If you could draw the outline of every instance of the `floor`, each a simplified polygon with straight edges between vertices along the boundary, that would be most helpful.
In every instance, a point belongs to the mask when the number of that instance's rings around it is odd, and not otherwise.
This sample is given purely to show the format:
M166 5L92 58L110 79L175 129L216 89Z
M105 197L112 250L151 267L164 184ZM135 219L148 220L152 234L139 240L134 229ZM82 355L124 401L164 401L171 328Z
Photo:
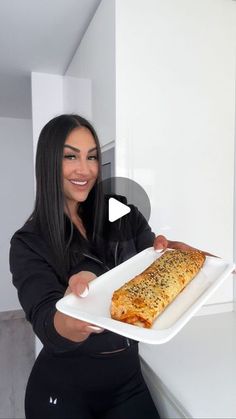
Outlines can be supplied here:
M35 337L30 324L25 320L23 312L20 309L15 311L0 312L0 378L0 419L13 419L17 418L22 419L24 418L24 394L28 378L35 359Z

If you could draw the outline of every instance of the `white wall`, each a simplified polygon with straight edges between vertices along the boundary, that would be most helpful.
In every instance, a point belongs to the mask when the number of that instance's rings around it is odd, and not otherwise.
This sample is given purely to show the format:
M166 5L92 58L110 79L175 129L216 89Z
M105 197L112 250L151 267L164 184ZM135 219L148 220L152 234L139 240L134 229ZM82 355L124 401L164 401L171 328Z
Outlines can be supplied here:
M169 238L182 240L230 260L233 258L233 190L234 168L235 92L235 71L236 3L232 1L216 0L201 0L197 2L192 0L150 0L146 3L142 0L118 0L116 4L116 141L117 175L127 175L144 186L150 197L152 206L151 224L156 233L165 233ZM233 301L232 282L230 278L210 302Z
M1 142L0 165L1 215L0 254L0 270L1 282L0 305L0 311L4 311L20 309L18 300L16 290L12 284L12 279L9 270L9 251L10 239L16 230L20 228L33 210L33 159L32 121L27 119L0 118L0 134Z
M63 78L63 107L65 113L76 113L88 119L91 119L92 111L92 100L91 79L81 79L76 77L66 76L66 74Z
M115 0L103 0L97 10L95 15L90 24L67 70L66 75L81 78L90 79L92 84L92 121L97 131L102 145L106 144L114 140L115 136Z
M48 121L54 117L63 113L63 76L51 74L34 72L31 75L31 85L32 107L33 136L34 154L34 158L36 152L37 144L39 135L43 127Z
M91 81L87 79L79 79L74 77L43 73L33 72L31 76L32 114L33 125L34 155L35 155L37 146L38 138L41 130L50 119L63 113L78 113L88 118L91 118Z

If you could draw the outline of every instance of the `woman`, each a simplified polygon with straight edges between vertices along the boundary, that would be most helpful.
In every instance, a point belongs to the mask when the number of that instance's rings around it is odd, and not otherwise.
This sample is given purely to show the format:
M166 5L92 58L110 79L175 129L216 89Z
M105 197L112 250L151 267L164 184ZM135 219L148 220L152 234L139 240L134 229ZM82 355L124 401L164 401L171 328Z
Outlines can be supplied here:
M83 298L88 292L88 282L137 253L152 245L157 249L163 249L167 247L184 248L189 247L183 244L169 241L163 236L155 237L146 221L135 207L131 205L131 212L119 222L109 223L107 215L107 197L103 195L101 184L101 155L99 143L95 130L88 121L77 115L61 115L51 120L43 129L39 138L36 159L36 175L37 187L34 211L22 228L15 233L11 241L10 266L13 277L13 282L17 289L20 302L25 311L27 320L31 322L34 330L44 346L35 363L29 379L26 391L25 406L27 419L43 418L70 419L76 418L127 419L159 418L158 414L142 377L138 354L138 343L95 326L62 314L56 310L55 303L67 293L72 292Z

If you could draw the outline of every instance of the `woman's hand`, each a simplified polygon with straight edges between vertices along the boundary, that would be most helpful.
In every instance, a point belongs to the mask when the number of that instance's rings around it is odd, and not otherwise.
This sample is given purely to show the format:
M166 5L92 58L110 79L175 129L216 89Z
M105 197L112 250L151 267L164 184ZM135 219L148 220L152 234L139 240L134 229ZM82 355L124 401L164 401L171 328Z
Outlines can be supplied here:
M171 249L186 250L197 250L192 247L184 243L173 241L168 240L165 236L161 235L160 235L155 238L154 243L153 245L155 250L160 251L160 252L166 250L167 248Z
M62 336L74 342L81 342L87 339L91 333L102 333L103 329L86 322L73 318L62 313L57 311L54 317L54 326L57 332ZM88 283L92 280L96 278L96 275L91 272L87 271L82 271L78 273L71 276L69 280L69 285L65 293L67 295L72 292L78 296L84 298L88 293Z
M65 295L69 294L71 292L80 297L86 297L88 294L89 288L88 283L92 280L96 278L95 274L89 271L79 271L81 272L75 274L70 277L68 281L69 285L65 293Z
M176 241L172 241L168 240L165 236L160 235L155 238L153 246L154 246L154 249L160 252L166 250L167 248L172 249L187 251L190 250L199 250L195 248L184 243ZM200 251L203 253L207 256L216 256L204 251Z

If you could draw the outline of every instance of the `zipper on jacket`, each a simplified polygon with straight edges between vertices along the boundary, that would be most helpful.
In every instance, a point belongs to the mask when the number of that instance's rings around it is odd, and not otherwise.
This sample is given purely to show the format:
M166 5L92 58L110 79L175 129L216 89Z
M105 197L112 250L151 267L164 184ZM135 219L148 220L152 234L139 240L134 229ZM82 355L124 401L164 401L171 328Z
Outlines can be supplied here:
M104 266L107 270L108 272L110 269L104 262L97 258L93 256L89 255L85 253L83 253L84 256L93 260L99 263ZM119 242L118 240L115 247L115 258L114 256L115 262L115 266L117 266L117 254ZM120 217L119 224L119 231L121 227L121 219Z
M130 342L129 338L126 338L127 346L129 347L130 345L131 347Z
M93 256L89 255L85 253L83 253L84 256L99 263L100 265L104 266L107 270L108 272L110 269L104 262L97 258Z
M116 243L115 252L115 266L117 266L117 254L118 246L119 242Z
M118 249L119 241L117 241L115 249L115 266L117 266L117 261L118 263L117 258L117 253ZM119 224L119 231L121 228L121 219L120 217Z

